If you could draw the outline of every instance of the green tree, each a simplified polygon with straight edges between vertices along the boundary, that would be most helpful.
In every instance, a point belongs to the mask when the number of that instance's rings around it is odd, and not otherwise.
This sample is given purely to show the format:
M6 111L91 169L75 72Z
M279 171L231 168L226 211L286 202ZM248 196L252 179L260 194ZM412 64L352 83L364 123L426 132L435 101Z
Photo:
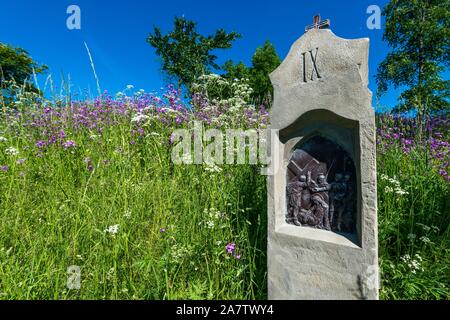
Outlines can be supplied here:
M280 65L281 61L275 50L274 46L268 41L261 47L257 48L252 58L252 66L251 71L250 84L254 91L253 94L260 102L267 102L271 103L271 99L273 92L273 88L269 76L269 74L273 71Z
M222 67L222 68L225 72L224 77L225 78L229 80L240 79L249 79L250 77L250 68L249 68L242 62L240 62L236 64L234 64L232 60L229 60L225 62L225 63Z
M11 83L14 82L17 86L22 87L23 90L28 91L38 92L37 88L36 88L31 80L34 74L38 74L44 72L47 68L47 66L37 63L29 56L28 52L21 48L16 48L6 44L0 43L0 89L0 99L5 98L10 100L15 93L12 88Z
M273 89L269 76L269 74L273 71L280 65L281 61L273 45L267 40L262 47L258 47L252 57L252 67L247 67L244 63L240 62L235 65L231 60L226 62L223 67L226 72L224 77L228 79L245 79L245 78L249 79L249 83L253 91L252 97L258 102L264 103L270 106Z
M179 88L183 85L188 88L199 76L210 73L214 69L219 70L220 66L216 64L217 56L212 53L213 50L230 48L233 42L241 36L235 32L227 33L222 29L218 29L214 35L204 36L198 33L196 29L197 24L182 17L175 17L174 24L174 29L170 33L163 35L159 27L155 27L153 33L147 38L147 42L156 49L156 54L162 59L162 69L171 80L174 79L178 82Z
M383 11L386 20L383 38L392 49L379 66L376 78L378 86L377 95L382 96L391 85L397 88L405 88L399 98L399 103L393 110L397 112L415 110L420 120L431 111L449 109L449 81L442 78L443 72L448 69L449 64L450 18L450 0L391 0L385 7Z

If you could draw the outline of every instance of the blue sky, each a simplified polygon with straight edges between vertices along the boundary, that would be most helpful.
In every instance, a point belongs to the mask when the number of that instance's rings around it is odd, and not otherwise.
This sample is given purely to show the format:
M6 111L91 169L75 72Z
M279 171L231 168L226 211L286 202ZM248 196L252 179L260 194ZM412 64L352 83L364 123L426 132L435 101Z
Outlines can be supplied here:
M382 30L369 30L365 24L369 16L366 12L368 5L377 5L382 8L388 0L348 0L344 1L328 0L317 1L309 0L281 1L246 1L242 0L216 1L191 0L187 1L99 0L52 0L30 1L20 0L0 0L0 42L6 43L26 49L34 59L48 65L56 85L61 85L61 74L70 75L73 86L72 91L78 91L89 88L94 94L96 86L84 43L88 43L96 68L102 90L107 90L113 94L124 89L130 83L137 89L152 91L159 90L164 84L159 63L152 47L146 43L146 39L153 26L160 26L164 32L171 30L174 16L182 16L198 22L198 30L204 34L209 34L220 28L241 33L243 37L235 42L231 49L218 51L219 63L229 59L250 64L252 53L266 40L270 40L275 46L281 58L285 57L292 43L303 34L305 25L311 24L313 15L320 13L322 17L331 19L331 26L334 33L340 37L349 38L369 37L371 41L370 50L370 89L375 93L376 87L374 77L377 66L387 53L388 48L382 40ZM68 5L77 4L81 10L81 30L67 30L66 21L69 16L66 12ZM380 105L394 105L399 92L391 91L380 101ZM41 77L41 87L45 79Z

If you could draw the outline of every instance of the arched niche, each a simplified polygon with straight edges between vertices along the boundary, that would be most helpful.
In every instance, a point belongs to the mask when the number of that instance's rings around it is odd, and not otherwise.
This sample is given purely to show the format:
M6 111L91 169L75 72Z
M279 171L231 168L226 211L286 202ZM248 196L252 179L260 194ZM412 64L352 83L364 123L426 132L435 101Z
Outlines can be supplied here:
M321 135L316 133L296 145L288 162L286 173L286 222L293 225L310 227L337 232L355 234L357 217L356 213L357 205L356 170L353 160L349 153L340 145Z

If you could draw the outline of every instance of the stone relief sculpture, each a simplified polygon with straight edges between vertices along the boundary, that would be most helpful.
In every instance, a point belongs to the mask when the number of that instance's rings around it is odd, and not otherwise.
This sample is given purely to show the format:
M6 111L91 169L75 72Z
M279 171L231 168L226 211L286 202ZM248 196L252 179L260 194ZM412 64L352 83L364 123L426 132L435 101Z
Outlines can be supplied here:
M317 135L295 150L288 167L286 193L287 197L287 203L286 222L298 226L305 226L338 232L354 233L356 221L355 168L353 162L346 151L336 144L327 139Z

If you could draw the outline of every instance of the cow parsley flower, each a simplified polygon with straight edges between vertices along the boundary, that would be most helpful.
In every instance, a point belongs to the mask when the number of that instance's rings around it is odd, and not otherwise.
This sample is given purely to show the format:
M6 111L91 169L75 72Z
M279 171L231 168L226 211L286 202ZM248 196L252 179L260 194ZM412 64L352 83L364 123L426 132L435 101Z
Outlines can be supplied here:
M420 240L426 244L431 243L431 241L428 237L424 236L420 237Z
M136 114L136 116L135 114L131 120L131 122L136 123L140 123L145 121L149 119L150 118L146 115L142 114Z
M5 152L7 154L13 156L15 156L19 154L19 152L16 148L12 147L10 147L6 149Z
M117 234L119 230L119 224L115 224L117 225L112 225L105 229L104 232L113 235Z
M132 215L131 209L130 211L129 209L125 211L124 216L124 217L128 219L131 218L131 213Z
M206 165L204 170L211 173L218 173L222 172L222 168L219 167L213 163L205 163L205 165Z

